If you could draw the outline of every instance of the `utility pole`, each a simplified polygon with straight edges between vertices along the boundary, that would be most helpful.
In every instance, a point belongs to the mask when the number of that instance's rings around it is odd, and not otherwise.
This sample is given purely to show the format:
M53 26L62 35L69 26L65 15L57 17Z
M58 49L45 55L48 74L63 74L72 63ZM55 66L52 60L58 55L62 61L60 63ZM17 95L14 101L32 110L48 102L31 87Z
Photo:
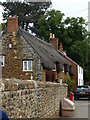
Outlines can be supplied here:
M90 0L88 3L88 32L90 32Z

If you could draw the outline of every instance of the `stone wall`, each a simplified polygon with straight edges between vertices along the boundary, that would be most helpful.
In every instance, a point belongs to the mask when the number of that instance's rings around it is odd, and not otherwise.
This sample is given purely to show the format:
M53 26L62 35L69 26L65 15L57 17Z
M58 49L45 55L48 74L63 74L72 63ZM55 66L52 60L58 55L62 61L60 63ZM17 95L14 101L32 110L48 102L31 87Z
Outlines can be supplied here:
M62 98L67 96L67 85L65 84L64 83L61 87L59 83L45 82L47 83L37 82L33 80L32 81L30 80L23 81L21 80L14 80L16 79L10 80L10 79L8 80L3 80L3 82L1 82L1 87L0 85L1 91L0 91L2 103L1 104L1 109L2 109L8 114L9 118L39 118L37 117L44 118L49 118L56 114L56 112L59 116L60 106L60 100L62 100Z

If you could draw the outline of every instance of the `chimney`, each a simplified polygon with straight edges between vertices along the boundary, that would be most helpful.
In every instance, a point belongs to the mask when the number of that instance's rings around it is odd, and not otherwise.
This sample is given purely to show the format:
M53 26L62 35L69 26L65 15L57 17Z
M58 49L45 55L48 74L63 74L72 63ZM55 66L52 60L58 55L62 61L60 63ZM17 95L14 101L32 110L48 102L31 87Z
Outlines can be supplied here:
M7 19L7 32L9 33L13 32L17 32L18 26L18 22L17 17L10 17L8 18Z
M50 42L58 51L58 38L55 38L55 34L50 33L49 43Z
M61 41L60 44L59 48L60 52L63 52L63 47Z

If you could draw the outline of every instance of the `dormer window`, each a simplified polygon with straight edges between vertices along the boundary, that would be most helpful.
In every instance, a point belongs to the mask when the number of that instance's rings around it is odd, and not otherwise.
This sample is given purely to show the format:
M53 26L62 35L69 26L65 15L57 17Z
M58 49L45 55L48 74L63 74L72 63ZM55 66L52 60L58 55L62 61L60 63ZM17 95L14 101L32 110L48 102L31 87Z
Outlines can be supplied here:
M0 61L2 68L5 64L5 56L4 55L0 55Z
M23 71L32 71L32 60L24 60L23 63Z

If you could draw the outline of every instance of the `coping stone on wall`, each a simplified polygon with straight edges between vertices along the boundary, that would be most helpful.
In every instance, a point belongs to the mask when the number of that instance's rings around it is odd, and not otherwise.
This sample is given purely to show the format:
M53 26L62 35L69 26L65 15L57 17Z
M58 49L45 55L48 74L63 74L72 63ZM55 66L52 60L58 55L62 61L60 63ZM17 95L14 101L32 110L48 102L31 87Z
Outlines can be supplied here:
M26 89L31 89L44 88L45 86L46 85L42 82L33 80L22 80L13 78L11 79L6 79L0 80L0 91L14 91Z

